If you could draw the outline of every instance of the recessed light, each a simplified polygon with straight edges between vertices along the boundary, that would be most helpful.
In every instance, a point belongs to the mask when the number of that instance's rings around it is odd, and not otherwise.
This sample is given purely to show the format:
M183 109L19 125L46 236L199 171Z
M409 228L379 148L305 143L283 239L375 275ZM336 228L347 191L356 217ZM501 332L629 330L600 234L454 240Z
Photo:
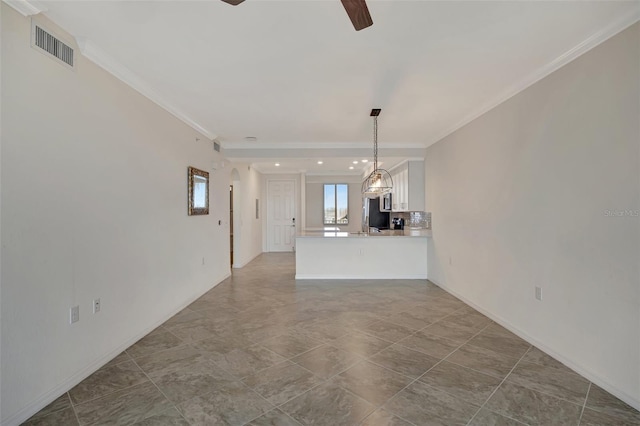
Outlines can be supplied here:
M323 163L323 161L317 161L317 164L322 165Z
M355 160L351 163L356 164L358 164L358 162L359 161Z
M366 159L361 160L362 163L366 163L369 161Z
M354 166L350 166L349 169L352 170L354 169Z
M245 141L249 142L253 142L257 141L257 137L253 136L247 136L246 138L245 136Z
M280 163L275 163L275 166L278 167L280 166Z

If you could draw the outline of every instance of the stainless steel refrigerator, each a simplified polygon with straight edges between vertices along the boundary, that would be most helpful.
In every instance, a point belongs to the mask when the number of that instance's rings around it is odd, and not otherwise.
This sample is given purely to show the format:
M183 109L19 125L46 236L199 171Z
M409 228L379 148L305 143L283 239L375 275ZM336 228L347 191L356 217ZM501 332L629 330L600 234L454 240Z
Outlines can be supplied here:
M389 229L390 223L390 218L389 220L390 213L380 211L380 197L374 198L363 198L363 213L362 228L363 232L369 232L370 228L376 228L380 230Z

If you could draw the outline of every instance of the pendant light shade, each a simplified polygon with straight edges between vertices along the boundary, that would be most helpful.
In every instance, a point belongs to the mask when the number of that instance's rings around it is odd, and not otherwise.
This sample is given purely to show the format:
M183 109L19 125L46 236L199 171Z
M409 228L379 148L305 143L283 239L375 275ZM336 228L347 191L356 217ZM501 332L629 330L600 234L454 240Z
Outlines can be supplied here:
M391 191L393 187L392 179L388 171L381 169L376 169L363 181L362 188L362 193L366 196L371 197L375 197L382 195Z
M377 156L378 152L377 131L377 118L380 113L381 109L372 109L371 114L369 114L373 117L374 125L374 166L373 170L363 182L362 185L362 193L364 196L372 198L390 192L393 187L393 181L389 172L384 169L378 167L378 160Z

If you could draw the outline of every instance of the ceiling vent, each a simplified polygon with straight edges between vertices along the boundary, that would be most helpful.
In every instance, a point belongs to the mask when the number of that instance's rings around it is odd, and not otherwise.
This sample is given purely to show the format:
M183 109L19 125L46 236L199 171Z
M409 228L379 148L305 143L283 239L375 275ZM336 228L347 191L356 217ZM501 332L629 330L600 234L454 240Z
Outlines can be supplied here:
M213 143L214 150L219 153L221 148L219 143L215 141Z
M32 21L32 45L45 53L49 56L54 58L58 61L69 67L74 68L74 49L69 46L36 23L37 22Z

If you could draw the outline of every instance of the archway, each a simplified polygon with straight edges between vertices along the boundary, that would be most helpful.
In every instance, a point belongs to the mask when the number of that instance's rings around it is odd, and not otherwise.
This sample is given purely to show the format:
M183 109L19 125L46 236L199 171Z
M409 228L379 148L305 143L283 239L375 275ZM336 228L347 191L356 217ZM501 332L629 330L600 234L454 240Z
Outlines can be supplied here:
M240 224L240 209L241 205L239 202L239 196L241 189L240 175L237 169L233 168L231 172L230 181L230 214L229 218L230 228L230 267L233 268L234 262L234 252L237 252L238 244L240 240L239 236L240 227L236 225Z

